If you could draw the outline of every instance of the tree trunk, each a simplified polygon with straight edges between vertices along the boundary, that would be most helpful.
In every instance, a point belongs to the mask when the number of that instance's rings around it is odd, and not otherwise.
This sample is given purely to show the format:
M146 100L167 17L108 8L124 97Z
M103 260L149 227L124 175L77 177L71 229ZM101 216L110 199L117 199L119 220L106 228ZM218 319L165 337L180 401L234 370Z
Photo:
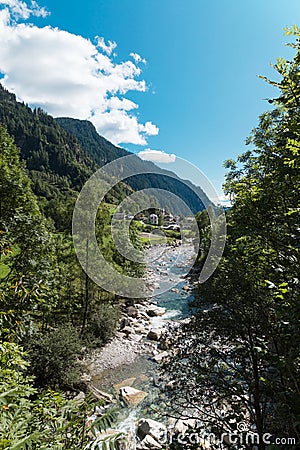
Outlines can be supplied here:
M89 247L89 241L87 237L86 244L86 256L85 275L85 285L84 304L84 309L82 321L81 334L84 332L86 325L88 311L89 301L89 278L88 273L89 253L88 255Z

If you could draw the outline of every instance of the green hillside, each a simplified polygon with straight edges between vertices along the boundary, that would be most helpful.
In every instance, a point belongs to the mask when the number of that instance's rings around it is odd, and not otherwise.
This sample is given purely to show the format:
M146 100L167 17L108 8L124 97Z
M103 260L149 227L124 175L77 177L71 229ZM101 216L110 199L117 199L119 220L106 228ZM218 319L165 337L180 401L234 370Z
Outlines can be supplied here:
M38 197L40 205L47 216L52 218L57 229L70 228L72 212L76 198L83 185L99 166L95 160L84 150L75 136L69 133L52 117L39 108L33 110L23 103L17 101L15 95L3 88L0 83L0 122L5 125L10 135L14 137L15 142L20 151L21 160L25 163L28 174L31 179L33 191ZM127 195L133 192L131 188L124 183L119 183L114 189L107 193L105 200L109 203L118 203Z
M66 217L70 217L73 206L78 193L85 182L96 169L122 156L132 155L131 153L114 145L98 134L92 123L70 118L61 118L55 119L39 108L32 110L29 106L17 101L15 96L0 85L0 122L6 126L8 131L14 138L16 144L20 149L20 155L25 164L33 184L33 191L37 195L46 215L53 219L58 229L64 228L71 223L65 223ZM137 155L130 162L130 168L137 172L144 172L143 174L128 178L125 183L120 183L106 195L106 201L110 203L117 203L134 190L140 190L150 188L157 188L173 193L183 199L194 214L204 209L201 198L210 203L201 189L188 182L184 183L172 173L160 169L151 162L141 160ZM160 196L161 203L173 212L178 214L182 212L176 201L170 196L166 205L165 197ZM144 173L148 171L155 170L157 173Z
M149 169L149 173L154 170L158 173L152 174L143 174L128 178L126 181L134 190L140 190L150 188L159 188L173 193L179 196L189 207L194 214L204 209L204 205L200 199L203 198L208 205L210 202L207 197L200 188L193 185L188 181L184 183L173 173L160 169L151 162L141 160L137 155L135 158L130 160L130 168L138 173ZM98 134L93 124L88 121L69 118L56 118L57 122L70 133L77 138L83 148L95 162L101 166L118 158L132 154L124 149L117 147ZM167 206L175 213L181 213L177 203L170 198Z
M76 138L65 131L54 119L39 108L33 110L23 103L17 102L15 95L9 92L0 85L0 120L6 127L10 135L14 136L15 143L20 149L21 159L25 161L30 176L33 182L33 189L36 194L50 199L56 196L71 190L79 190L85 181L96 168L96 164L82 149Z

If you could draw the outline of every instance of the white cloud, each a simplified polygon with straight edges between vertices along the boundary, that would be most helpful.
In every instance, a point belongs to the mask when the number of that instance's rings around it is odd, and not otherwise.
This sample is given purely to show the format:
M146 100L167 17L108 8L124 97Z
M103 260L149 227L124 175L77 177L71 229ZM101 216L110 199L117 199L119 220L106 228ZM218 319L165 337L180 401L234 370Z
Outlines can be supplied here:
M159 128L150 121L140 124L134 112L139 106L125 96L130 91L146 92L147 88L144 80L139 79L141 71L137 64L129 60L117 63L112 53L117 44L109 41L107 45L103 38L97 38L95 44L79 35L48 26L42 28L26 23L17 23L12 20L12 13L19 11L19 17L26 18L30 14L38 15L41 10L35 2L30 9L27 3L14 0L0 0L0 71L4 76L0 81L5 87L16 94L19 99L33 106L39 106L54 116L69 116L74 118L91 120L99 132L116 144L127 143L147 145L147 137L158 134Z
M151 122L149 121L144 124L139 124L139 130L144 133L151 136L156 135L157 135L159 131L158 127L154 124Z
M97 47L99 48L105 53L110 56L111 55L113 51L117 46L116 42L108 41L108 44L106 44L104 38L102 37L96 36L97 43Z
M144 150L139 152L138 155L141 159L149 161L164 163L168 163L175 162L176 158L176 154L169 154L163 151L150 149L151 148L148 148Z
M45 17L49 14L46 9L39 6L36 1L31 1L30 5L24 1L16 0L0 0L0 5L7 7L13 17L17 19L19 18L24 19L28 19L31 15L39 17Z
M147 145L147 136L158 134L159 130L155 125L150 122L152 130L147 131L141 128L141 124L139 124L137 119L134 115L128 114L125 110L119 109L115 109L108 112L96 112L95 116L93 116L91 120L95 125L99 133L105 136L109 140L115 144L121 143L129 143L141 145Z
M130 55L134 60L136 63L140 63L140 62L144 64L146 64L147 60L146 62L146 59L142 58L139 54L133 52L131 53L130 54Z

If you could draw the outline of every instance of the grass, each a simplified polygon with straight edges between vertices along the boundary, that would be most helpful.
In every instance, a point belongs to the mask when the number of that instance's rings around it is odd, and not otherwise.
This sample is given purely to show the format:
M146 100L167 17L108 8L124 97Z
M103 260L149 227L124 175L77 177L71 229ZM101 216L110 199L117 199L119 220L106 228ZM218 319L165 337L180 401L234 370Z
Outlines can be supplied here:
M144 246L147 245L153 245L164 244L165 242L168 244L170 244L176 242L176 239L172 238L167 238L167 240L166 240L163 238L158 236L156 237L157 236L149 238L145 237L140 237L141 240Z

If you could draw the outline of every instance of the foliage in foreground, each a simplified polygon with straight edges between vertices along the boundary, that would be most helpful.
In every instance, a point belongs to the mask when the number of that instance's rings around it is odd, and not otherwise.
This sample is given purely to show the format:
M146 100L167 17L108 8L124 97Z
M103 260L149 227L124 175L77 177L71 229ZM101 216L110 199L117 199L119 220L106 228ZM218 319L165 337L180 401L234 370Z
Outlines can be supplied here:
M53 389L72 389L79 383L80 377L80 369L78 363L82 345L78 331L69 324L56 327L54 330L43 333L36 333L31 336L29 340L28 345L30 364L30 371L35 375L35 385L42 387L47 386Z
M110 302L115 299L113 295L104 292L87 280L76 259L68 233L55 234L39 208L37 200L32 191L30 181L19 158L19 151L4 127L0 124L0 166L1 172L0 195L0 363L1 370L0 389L0 449L63 449L98 448L97 433L87 427L86 420L94 409L90 402L78 402L68 399L65 394L48 389L72 388L76 385L79 373L78 358L84 327L88 325L93 311L101 304L102 312L110 308ZM101 329L102 344L111 334L117 321L100 323L104 318L98 317L98 336ZM92 428L104 429L111 421L110 413L99 418ZM110 217L100 212L98 231L100 235ZM22 349L23 343L28 348L28 355ZM115 251L108 249L112 261ZM65 327L63 323L73 323L72 327Z
M280 58L274 67L281 76L281 82L271 83L280 89L280 96L272 102L276 108L261 115L258 127L254 129L248 141L255 148L239 157L237 162L229 160L226 164L229 171L225 188L232 198L233 205L227 215L228 223L228 235L226 251L214 276L205 284L199 287L197 305L200 311L185 329L185 336L179 343L179 352L167 369L174 382L172 393L172 409L177 408L179 414L200 418L207 430L219 436L223 433L239 433L256 432L259 437L258 449L263 450L268 446L263 441L264 434L269 433L275 437L294 437L296 442L288 448L299 448L300 436L300 335L299 247L300 149L300 90L299 83L300 69L299 28L287 31L296 36L296 43L290 45L297 50L294 60L289 62ZM202 213L198 218L202 243L199 264L203 264L209 236L205 218ZM239 448L252 448L244 442Z
M93 413L95 406L91 402L74 398L73 400L67 399L65 395L51 390L40 393L32 387L33 379L25 375L28 365L25 359L25 354L21 347L13 343L5 342L0 345L1 374L0 387L0 450L6 449L15 450L19 449L54 450L64 449L69 450L93 448L98 448L97 434L112 424L113 418L112 414L108 413L99 418L93 423L88 424L87 418Z

